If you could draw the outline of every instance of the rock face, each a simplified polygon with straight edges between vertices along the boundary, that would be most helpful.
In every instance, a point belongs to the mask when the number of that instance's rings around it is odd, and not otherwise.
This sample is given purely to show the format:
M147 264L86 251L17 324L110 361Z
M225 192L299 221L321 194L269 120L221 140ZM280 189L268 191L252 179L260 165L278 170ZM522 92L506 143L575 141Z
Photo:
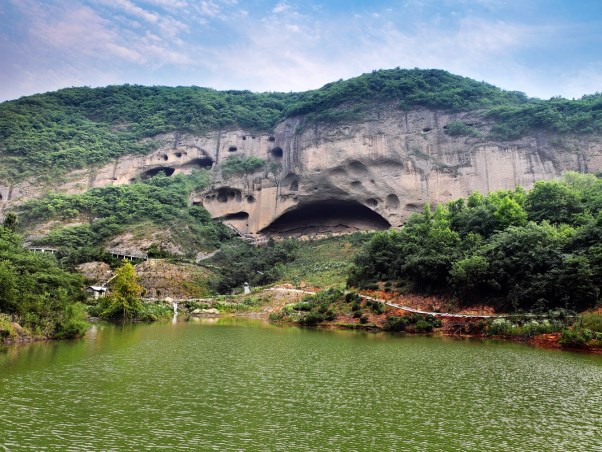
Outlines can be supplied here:
M478 191L485 193L518 185L529 188L538 180L556 178L566 171L596 172L602 170L602 136L577 137L552 135L542 132L511 142L493 142L485 139L491 125L476 112L451 114L425 109L417 109L405 112L393 106L374 107L360 122L329 124L309 124L304 117L289 118L277 125L273 134L255 134L241 130L212 132L202 136L172 134L156 137L159 148L147 156L127 156L101 168L83 170L70 174L52 189L68 192L79 192L94 187L125 183L154 176L161 170L170 175L190 172L196 168L212 169L214 183L206 192L195 194L191 202L203 205L216 218L220 218L243 234L268 233L291 234L312 231L345 231L382 228L401 225L410 214L421 209L425 203L445 202ZM254 173L223 177L221 169L223 161L233 156L258 157L266 161L265 167ZM39 195L49 188L28 182L12 187L0 187L0 209L5 209L17 201ZM480 133L480 137L451 137L445 132L449 123L460 120Z

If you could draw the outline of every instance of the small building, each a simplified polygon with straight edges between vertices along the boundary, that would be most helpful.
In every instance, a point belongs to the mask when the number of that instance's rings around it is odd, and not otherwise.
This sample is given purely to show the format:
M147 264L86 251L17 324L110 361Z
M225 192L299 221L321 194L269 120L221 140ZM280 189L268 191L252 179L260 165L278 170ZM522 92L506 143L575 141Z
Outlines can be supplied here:
M246 294L250 294L251 292L251 290L249 285L246 281L243 286L243 293Z
M94 297L94 299L97 299L105 296L108 290L106 287L102 286L90 286L86 289L86 293Z

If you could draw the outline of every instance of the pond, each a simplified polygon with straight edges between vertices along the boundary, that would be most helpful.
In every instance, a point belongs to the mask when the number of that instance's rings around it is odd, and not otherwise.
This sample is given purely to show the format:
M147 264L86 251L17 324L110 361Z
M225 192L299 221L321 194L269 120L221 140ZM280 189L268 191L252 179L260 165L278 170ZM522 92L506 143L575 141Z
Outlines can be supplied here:
M43 343L0 349L0 445L7 449L148 449L205 450L209 449L316 450L599 450L602 445L602 356L533 348L520 344L326 330L276 326L265 322L241 319L222 319L191 322L117 325L97 324L83 340Z

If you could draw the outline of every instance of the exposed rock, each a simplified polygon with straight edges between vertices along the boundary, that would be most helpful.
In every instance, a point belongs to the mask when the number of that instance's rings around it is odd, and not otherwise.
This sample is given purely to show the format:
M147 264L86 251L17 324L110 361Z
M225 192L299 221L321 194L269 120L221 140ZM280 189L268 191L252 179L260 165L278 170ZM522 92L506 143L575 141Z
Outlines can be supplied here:
M382 228L401 225L410 214L421 209L425 203L445 202L478 191L485 193L518 185L529 188L538 180L557 178L567 170L596 172L602 170L601 136L559 136L541 132L510 142L496 142L477 137L451 137L444 132L447 124L461 119L486 138L491 125L477 112L452 114L420 108L405 112L392 105L375 107L363 121L343 124L307 124L304 117L290 118L278 124L273 134L252 134L244 130L214 131L202 136L174 133L154 137L160 148L146 156L133 155L122 157L109 165L72 172L52 189L72 193L107 185L129 183L134 180L151 177L161 171L169 175L189 172L196 168L211 168L214 178L213 185L205 192L195 194L191 202L205 206L214 218L220 218L243 234L301 234L305 232L346 231ZM231 177L225 181L221 174L221 162L232 155L260 157L266 161L265 168L257 173ZM12 186L0 186L0 212L16 202L41 194L50 188L28 181ZM123 236L119 241L133 243L132 238ZM182 251L174 247L170 252L177 254ZM145 243L133 247L141 250Z
M150 259L135 266L139 278L139 282L143 287L145 291L144 296L148 298L164 299L169 298L176 300L202 297L207 295L206 282L212 274L206 269L192 264L178 263L173 263L157 259Z
M215 308L200 309L198 308L191 312L192 315L207 316L219 316L220 314L219 310Z
M107 263L101 262L89 262L78 265L76 268L77 271L86 277L88 280L93 282L98 285L105 284L114 274L110 267Z

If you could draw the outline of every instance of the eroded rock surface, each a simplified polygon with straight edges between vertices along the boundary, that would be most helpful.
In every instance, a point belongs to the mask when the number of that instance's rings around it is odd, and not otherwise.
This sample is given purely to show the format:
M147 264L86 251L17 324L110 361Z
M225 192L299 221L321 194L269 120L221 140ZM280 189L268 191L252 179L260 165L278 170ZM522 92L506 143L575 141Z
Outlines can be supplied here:
M71 173L52 189L72 193L112 184L123 184L153 176L162 171L169 175L191 172L195 168L211 169L214 181L208 190L194 195L191 202L205 206L214 218L220 218L244 234L335 230L346 231L383 228L401 225L410 214L420 210L425 203L445 202L478 191L485 193L518 185L529 188L538 180L557 178L567 170L594 172L602 170L601 136L559 136L540 132L512 142L487 141L490 125L477 112L451 114L425 109L417 109L405 112L393 106L374 107L361 122L337 124L309 124L304 117L289 118L277 125L273 134L254 134L245 130L215 131L202 136L176 133L155 137L159 145L157 150L146 156L125 156L101 168L91 168ZM244 157L255 156L267 161L265 167L255 173L223 177L220 164L233 155ZM4 209L20 200L39 195L49 189L29 181L13 186L0 186L0 208ZM460 119L480 133L480 137L451 137L446 132L447 124Z

